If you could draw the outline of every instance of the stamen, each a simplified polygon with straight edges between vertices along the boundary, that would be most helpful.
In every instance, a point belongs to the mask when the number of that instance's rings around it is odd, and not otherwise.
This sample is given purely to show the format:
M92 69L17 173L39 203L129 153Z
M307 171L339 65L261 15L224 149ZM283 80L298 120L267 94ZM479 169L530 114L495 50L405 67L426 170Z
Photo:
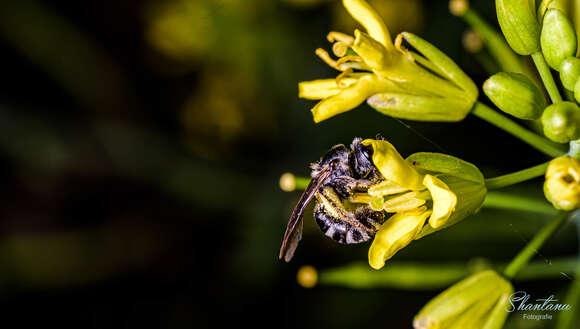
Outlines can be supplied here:
M355 203L361 203L366 204L371 202L372 197L366 193L353 193L349 199L350 202Z
M403 38L402 34L398 34L395 39L395 40L394 44L395 48L400 50L401 46L402 46L402 42Z
M340 41L338 41L333 44L332 49L333 53L338 57L342 57L345 56L348 50L348 45Z
M363 62L347 62L339 64L339 66L341 70L345 70L348 68L352 68L353 70L368 71L372 71L372 69L367 65Z
M359 62L363 62L362 58L359 56L346 56L337 60L337 64L339 65L344 63L348 61Z
M384 181L372 186L368 189L368 193L372 196L383 196L396 194L407 191L407 189L400 186L393 182L388 180L384 180Z
M385 202L383 209L388 212L415 212L424 205L425 205L426 201L432 199L428 191L414 191L412 192L408 192L390 199Z
M339 87L341 85L340 83L342 79L343 79L349 75L349 74L353 73L353 69L349 67L341 73L336 77L336 83Z
M330 32L329 32L327 36L327 40L332 43L336 41L342 42L343 43L348 46L352 46L354 42L354 38L351 36L340 32L332 31Z
M398 198L385 202L383 209L387 212L391 213L395 213L416 211L418 207L422 206L426 201L422 199L418 199L414 198L405 200L397 200ZM395 202L388 202L390 201L397 201Z
M415 59L414 59L413 55L409 52L407 48L402 45L403 37L403 35L402 34L398 34L395 39L394 45L397 50L408 57L410 61L414 62Z
M326 50L322 49L323 48L320 48L316 49L315 54L323 60L326 64L335 69L339 71L343 71L344 70L340 68L335 60L333 60Z

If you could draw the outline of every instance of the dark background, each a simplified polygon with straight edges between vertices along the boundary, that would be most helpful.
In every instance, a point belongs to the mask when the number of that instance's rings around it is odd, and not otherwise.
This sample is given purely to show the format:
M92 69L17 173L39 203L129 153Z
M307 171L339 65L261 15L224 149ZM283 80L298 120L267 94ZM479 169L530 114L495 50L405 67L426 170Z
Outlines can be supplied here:
M284 171L308 176L308 166L334 144L349 143L356 136L371 137L380 132L405 156L418 151L445 152L474 163L489 177L547 161L544 156L503 132L472 116L453 124L404 122L380 115L366 105L322 123L314 125L309 110L315 103L297 99L297 82L337 75L313 54L315 47L331 48L324 36L334 27L353 28L334 1L297 5L298 1L237 0L113 1L76 1L5 0L0 3L0 305L3 325L25 327L54 325L79 328L197 328L247 325L292 328L410 328L412 317L437 291L408 291L396 289L359 290L322 286L307 291L295 283L296 270L305 263L324 269L366 258L368 245L341 247L321 234L307 210L304 239L290 265L276 259L287 219L300 193L281 192L277 181ZM447 260L466 261L478 257L507 262L547 219L544 215L483 209L481 213L448 230L417 241L397 255L398 260L440 261ZM448 13L446 1L391 1L383 1L383 14L393 34L406 29L416 32L451 56L480 84L490 74L460 45L465 23ZM555 236L542 251L543 257L575 256L578 244L573 224ZM544 296L562 290L571 282L565 278L528 283L520 288ZM542 198L541 179L510 190ZM490 0L471 3L494 25L494 9Z

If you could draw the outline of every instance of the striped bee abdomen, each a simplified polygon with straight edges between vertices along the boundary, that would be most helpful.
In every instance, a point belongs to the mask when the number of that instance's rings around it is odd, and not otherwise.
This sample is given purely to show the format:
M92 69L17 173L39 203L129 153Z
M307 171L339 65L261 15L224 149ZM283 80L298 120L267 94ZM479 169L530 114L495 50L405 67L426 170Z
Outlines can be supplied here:
M342 244L355 244L368 241L374 236L380 225L384 220L384 214L381 212L376 212L369 209L366 211L359 211L355 214L349 213L345 216L333 217L334 211L327 211L323 203L317 203L313 213L317 224L325 235Z

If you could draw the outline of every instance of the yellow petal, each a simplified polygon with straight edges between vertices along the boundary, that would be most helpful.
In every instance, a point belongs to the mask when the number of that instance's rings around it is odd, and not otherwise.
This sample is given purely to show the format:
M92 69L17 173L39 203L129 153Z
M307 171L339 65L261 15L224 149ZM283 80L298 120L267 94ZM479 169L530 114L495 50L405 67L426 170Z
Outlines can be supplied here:
M571 210L580 207L580 162L569 156L561 156L551 161L546 171L546 179L544 185L544 193L547 199L552 203L555 208L563 210Z
M368 258L370 266L377 270L383 267L386 261L392 257L395 253L409 244L413 240L415 236L421 229L430 213L430 211L422 211L424 212L404 213L398 213L389 218L381 227L377 233L369 250Z
M580 206L580 163L574 158L567 156L561 156L551 161L546 172L546 179L544 185L544 193L547 199L552 203L555 208L563 210L572 210Z
M404 160L394 147L393 145L386 141L380 140L367 139L361 142L366 146L372 146L373 150L372 160L375 165L381 174L387 179L406 189L413 190L421 190L425 188L422 182L424 178L415 169L411 164Z
M299 98L309 99L314 100L318 100L330 97L339 93L342 89L337 84L335 79L322 79L318 80L299 82ZM341 83L345 86L349 86L355 83L358 80L355 78L342 78Z
M351 48L356 52L371 69L379 71L384 69L389 61L391 55L383 45L365 33L358 30L354 31L355 39L354 43Z
M392 40L389 32L383 20L373 8L364 0L343 0L343 5L352 17L362 25L370 35L370 36L378 41L387 48L393 48Z
M340 92L321 101L311 110L315 121L317 123L339 114L353 109L362 103L370 96L383 90L394 90L398 88L390 81L381 79L372 74L361 74L356 82L346 88L342 88ZM341 85L344 80L350 78L342 78L340 81Z
M446 184L437 177L428 174L423 178L423 183L429 191L433 200L433 212L429 220L430 227L436 228L440 227L445 224L445 223L455 209L457 202L457 196L449 188Z

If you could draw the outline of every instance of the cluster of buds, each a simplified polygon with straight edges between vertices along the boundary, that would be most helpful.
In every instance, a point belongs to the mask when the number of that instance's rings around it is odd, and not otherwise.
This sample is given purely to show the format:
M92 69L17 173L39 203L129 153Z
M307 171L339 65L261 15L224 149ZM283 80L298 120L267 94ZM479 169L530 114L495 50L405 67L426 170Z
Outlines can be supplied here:
M331 67L341 72L335 79L326 79L303 82L299 84L299 97L321 101L312 109L314 121L319 122L357 107L366 100L369 105L381 113L398 118L422 121L458 121L463 119L469 112L478 97L478 91L476 85L450 58L431 44L417 36L407 32L399 34L393 43L389 32L382 19L364 0L344 0L343 4L350 14L365 28L367 33L355 29L353 36L338 32L330 32L326 38L333 43L332 52L340 59L334 60L324 49L317 49L315 53ZM417 51L407 50L402 44L404 40Z
M577 50L577 38L574 27L567 15L567 6L564 1L543 1L536 12L535 1L496 0L497 17L506 40L514 51L521 55L541 55L550 67L559 72L563 86L570 91L576 91L576 99L580 101L580 84L577 84L580 76L580 60L575 57ZM490 77L484 85L484 91L491 101L503 111L520 119L533 120L541 118L545 135L554 142L565 143L580 138L580 109L574 102L558 102L548 107L543 94L525 75L515 73L503 72Z
M563 87L573 93L576 101L580 101L580 60L576 57L578 49L578 41L574 26L568 15L571 3L563 0L543 0L537 9L535 1L496 0L497 16L503 33L508 43L515 52L522 55L540 55L550 67L558 72ZM520 74L503 72L490 77L484 85L484 91L491 101L503 111L521 119L533 120L541 118L544 135L554 142L561 143L571 143L571 155L577 156L577 141L580 137L580 108L574 100L566 101L557 100L547 107L545 98L535 85L525 76ZM580 207L580 167L579 160L569 155L554 159L549 165L545 175L544 194L554 207L561 210L573 210Z

